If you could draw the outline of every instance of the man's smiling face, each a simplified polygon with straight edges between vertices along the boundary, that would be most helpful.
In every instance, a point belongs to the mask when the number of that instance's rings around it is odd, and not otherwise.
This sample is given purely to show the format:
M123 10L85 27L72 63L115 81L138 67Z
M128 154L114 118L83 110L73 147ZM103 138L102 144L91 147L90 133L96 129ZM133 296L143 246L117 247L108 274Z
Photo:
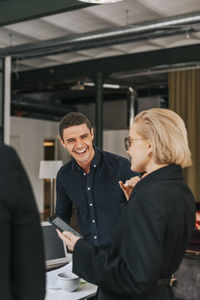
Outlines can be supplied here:
M91 132L85 123L83 124L74 126L66 128L63 131L63 138L62 142L64 147L68 150L69 154L76 160L79 165L90 163L94 155L94 149L92 143L94 136L93 129L91 129Z

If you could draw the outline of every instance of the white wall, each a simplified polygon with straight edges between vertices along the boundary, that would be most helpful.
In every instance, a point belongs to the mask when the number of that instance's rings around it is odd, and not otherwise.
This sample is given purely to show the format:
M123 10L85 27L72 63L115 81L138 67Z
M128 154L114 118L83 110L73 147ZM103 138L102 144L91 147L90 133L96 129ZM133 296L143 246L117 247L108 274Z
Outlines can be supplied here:
M40 160L44 160L44 154L43 141L46 139L57 139L58 133L58 123L49 121L30 119L27 118L11 117L11 145L15 148L19 155L26 171L27 172L32 185L39 211L43 213L43 180L38 178L39 172L39 168Z
M129 130L105 130L103 133L103 150L117 154L128 158L128 156L126 152L124 142L124 138L128 136L129 134Z

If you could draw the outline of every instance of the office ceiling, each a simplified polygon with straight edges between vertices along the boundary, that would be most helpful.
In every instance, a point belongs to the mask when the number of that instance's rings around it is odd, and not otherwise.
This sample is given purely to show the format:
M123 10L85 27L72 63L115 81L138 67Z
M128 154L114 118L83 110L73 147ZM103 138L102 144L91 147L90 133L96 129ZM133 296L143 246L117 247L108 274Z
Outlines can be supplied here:
M138 71L134 65L121 71L120 62L123 63L122 58L141 53L145 58L145 53L152 53L161 50L158 54L165 50L183 46L200 45L200 0L127 0L114 4L93 5L84 7L79 1L68 1L69 5L65 12L54 14L50 13L46 16L18 23L5 25L0 27L0 58L10 53L14 57L12 70L21 81L15 80L13 94L18 95L23 94L24 98L29 93L37 92L38 93L46 91L46 96L40 97L35 93L35 97L39 100L51 99L55 100L64 94L70 105L81 99L94 98L94 93L89 88L83 93L79 82L91 81L91 77L87 75L87 65L81 63L94 61L93 69L95 73L96 62L106 64L106 59L117 57L119 69L106 74L106 82L111 83L117 83L124 86L132 86L138 89L160 87L165 89L167 85L167 68L173 68L174 64L170 65L163 63L161 68L150 69L144 65L143 69ZM35 80L41 76L45 78L40 71L47 69L47 74L60 66L69 66L72 71L76 64L76 75L70 77L61 83L63 73L61 72L55 83L31 86L26 84L26 75ZM117 97L115 92L106 91L109 99ZM199 61L191 60L190 65L199 65ZM165 21L164 28L155 25ZM132 30L131 34L126 35L124 30ZM187 67L183 60L180 67ZM77 77L79 66L81 75ZM31 55L26 54L31 49ZM109 39L108 33L113 36ZM80 69L84 66L84 72ZM40 1L36 0L37 6ZM181 19L180 23L175 21ZM141 56L137 56L139 61ZM116 64L116 59L112 64ZM157 53L154 58L156 61ZM1 10L0 15L4 12ZM23 74L20 78L19 74ZM192 51L190 47L191 56Z
M111 4L97 5L36 19L0 27L0 49L22 45L26 47L25 44L41 42L57 38L76 37L79 33L83 35L101 30L108 30L129 25L133 25L143 23L150 21L155 21L190 13L200 11L200 1L198 0L138 0L125 0L122 2ZM117 44L100 47L94 47L84 50L64 52L57 55L49 55L41 57L35 57L26 59L22 59L23 55L15 62L15 70L19 72L23 70L32 69L71 63L111 56L142 52L200 43L200 24L193 24L193 29L190 33L187 26L181 25L172 26L178 29L186 28L179 34L151 38L139 39L133 42Z

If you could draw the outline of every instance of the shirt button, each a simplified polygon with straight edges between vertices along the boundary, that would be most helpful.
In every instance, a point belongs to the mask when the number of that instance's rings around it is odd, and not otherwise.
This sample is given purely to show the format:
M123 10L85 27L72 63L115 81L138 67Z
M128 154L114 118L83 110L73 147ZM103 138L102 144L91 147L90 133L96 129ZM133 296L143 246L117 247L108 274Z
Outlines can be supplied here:
M94 165L94 168L96 168L96 165Z
M95 223L95 220L93 218L92 222Z
M86 176L86 173L83 173L84 176Z
M93 206L92 202L91 204L90 202L90 206Z
M94 239L97 239L97 236L94 236Z
M90 187L88 187L88 190L90 190Z

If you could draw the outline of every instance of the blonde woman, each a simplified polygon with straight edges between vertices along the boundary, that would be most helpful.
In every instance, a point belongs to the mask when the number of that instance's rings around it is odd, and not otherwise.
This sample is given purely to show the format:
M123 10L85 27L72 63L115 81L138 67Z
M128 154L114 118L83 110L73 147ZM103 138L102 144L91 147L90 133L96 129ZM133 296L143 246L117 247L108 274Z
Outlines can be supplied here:
M81 277L99 286L97 300L170 300L174 299L172 288L173 284L173 274L177 269L182 259L195 224L195 207L192 193L184 181L182 168L191 165L191 155L189 150L186 130L183 120L173 111L166 109L152 109L142 112L135 117L133 125L130 129L129 136L126 140L127 151L131 158L131 170L145 174L142 179L133 184L132 180L120 185L129 201L124 209L116 226L110 255L92 246L83 239L81 239L68 232L58 233L69 248L73 251L73 271Z

